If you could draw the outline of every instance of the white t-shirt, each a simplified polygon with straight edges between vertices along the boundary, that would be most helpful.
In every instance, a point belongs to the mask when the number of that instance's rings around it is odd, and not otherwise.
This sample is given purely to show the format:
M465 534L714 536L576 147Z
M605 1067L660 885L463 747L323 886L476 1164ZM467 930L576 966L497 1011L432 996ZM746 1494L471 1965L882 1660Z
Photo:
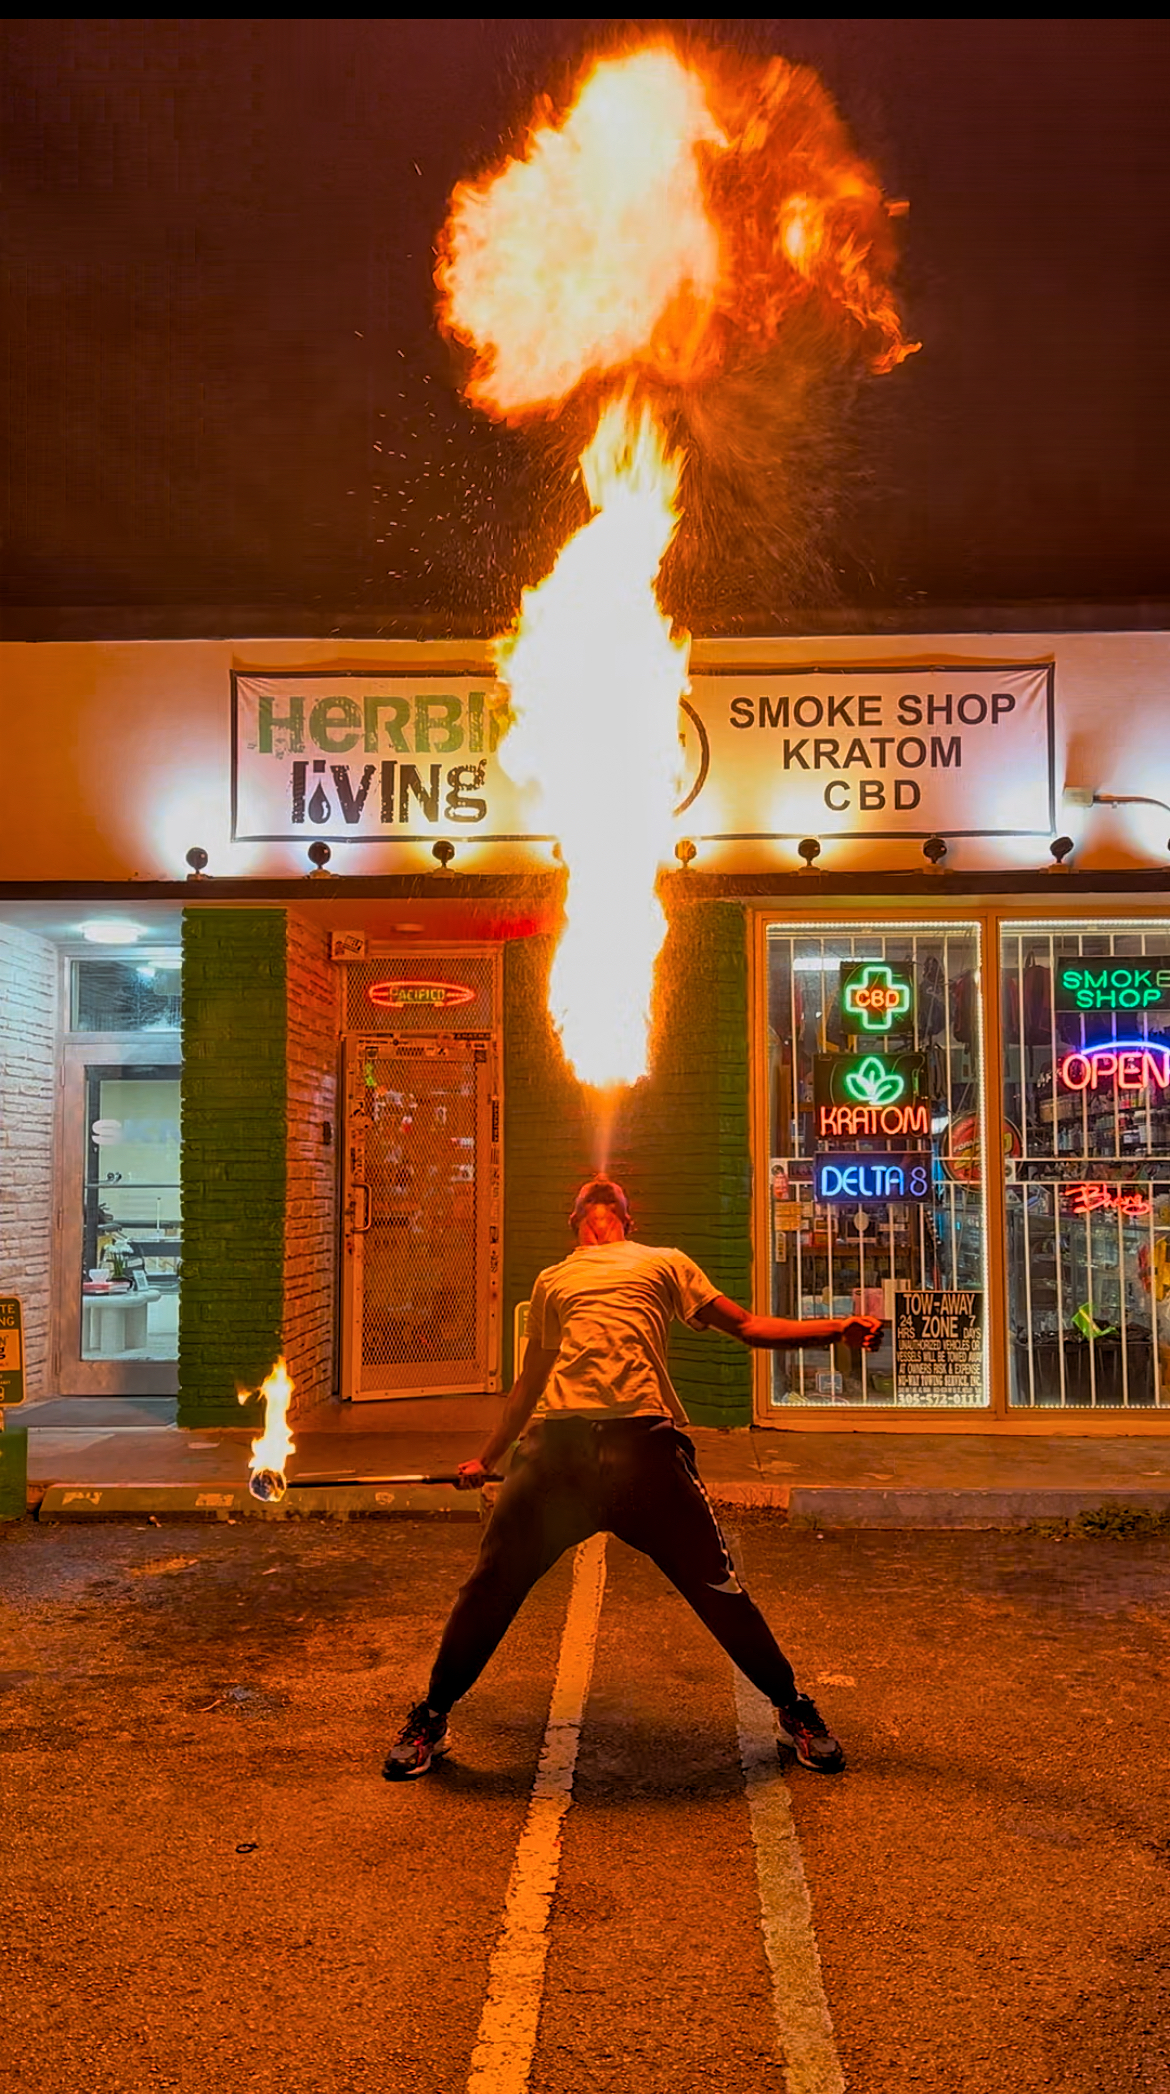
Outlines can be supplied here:
M691 1259L679 1250L626 1241L579 1247L560 1263L540 1272L533 1288L526 1328L527 1341L559 1355L533 1416L539 1418L572 1413L605 1416L665 1415L685 1424L686 1415L670 1379L667 1363L668 1331L672 1318L693 1325L695 1314L721 1292Z

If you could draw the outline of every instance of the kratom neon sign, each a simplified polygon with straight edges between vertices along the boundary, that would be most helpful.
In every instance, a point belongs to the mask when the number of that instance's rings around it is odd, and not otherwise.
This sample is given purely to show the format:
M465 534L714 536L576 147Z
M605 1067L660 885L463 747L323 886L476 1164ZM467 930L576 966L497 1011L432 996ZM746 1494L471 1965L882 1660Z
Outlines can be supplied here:
M1069 1053L1058 1063L1058 1077L1065 1088L1075 1093L1095 1092L1112 1085L1118 1093L1163 1092L1170 1087L1170 1048L1143 1041L1114 1040Z
M842 1021L848 1030L870 1033L887 1033L895 1029L904 1029L911 1017L913 1006L913 989L911 981L903 971L897 971L883 960L841 964L841 999Z
M819 1141L847 1138L929 1136L931 1111L925 1097L925 1057L919 1054L885 1056L872 1052L863 1055L815 1057L814 1064L814 1099L816 1115L816 1136Z

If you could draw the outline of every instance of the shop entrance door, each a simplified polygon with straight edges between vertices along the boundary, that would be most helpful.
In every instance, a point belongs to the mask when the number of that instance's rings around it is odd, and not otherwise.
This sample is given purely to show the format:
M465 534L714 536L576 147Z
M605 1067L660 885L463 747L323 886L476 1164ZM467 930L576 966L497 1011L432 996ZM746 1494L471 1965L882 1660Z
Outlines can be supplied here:
M345 1099L342 1363L344 1393L356 1402L485 1391L498 1387L500 1274L500 1106L497 1051L492 1037L413 1033L348 1038L345 1045Z
M58 1385L61 1394L169 1395L177 1388L178 1311L182 1249L180 1194L180 1062L166 1057L158 1042L87 1043L67 1047L62 1069L62 1171L58 1195L60 1293L56 1306Z

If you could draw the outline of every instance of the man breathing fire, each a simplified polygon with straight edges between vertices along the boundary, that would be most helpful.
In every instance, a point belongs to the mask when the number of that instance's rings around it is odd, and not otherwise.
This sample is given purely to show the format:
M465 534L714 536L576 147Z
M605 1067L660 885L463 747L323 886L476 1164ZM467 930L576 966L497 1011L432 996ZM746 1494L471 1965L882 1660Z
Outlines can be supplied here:
M565 1550L604 1530L650 1557L681 1592L730 1657L775 1707L778 1744L815 1771L836 1772L845 1765L843 1751L810 1698L798 1691L791 1666L755 1604L743 1588L696 1468L685 1412L668 1374L667 1347L670 1320L720 1332L756 1349L842 1343L872 1351L880 1340L881 1322L869 1317L796 1321L752 1314L721 1293L685 1252L632 1242L629 1204L621 1187L603 1176L582 1185L569 1218L577 1248L537 1277L529 1309L526 1354L498 1424L477 1458L460 1465L460 1488L477 1488L522 1433L472 1575L462 1589L444 1631L424 1701L414 1706L384 1765L387 1780L421 1776L448 1748L448 1712L476 1681L530 1590Z

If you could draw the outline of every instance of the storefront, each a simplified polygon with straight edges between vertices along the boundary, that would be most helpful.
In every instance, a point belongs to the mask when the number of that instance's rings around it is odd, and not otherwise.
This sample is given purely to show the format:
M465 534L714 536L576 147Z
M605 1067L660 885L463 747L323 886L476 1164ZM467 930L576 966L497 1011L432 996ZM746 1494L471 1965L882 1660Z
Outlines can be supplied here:
M862 915L830 908L815 920L754 912L758 993L757 1126L767 1128L767 1173L756 1142L756 1246L770 1255L772 1309L779 1315L881 1314L887 1328L876 1356L841 1351L829 1367L800 1352L764 1359L756 1416L922 1414L1003 1420L1027 1429L1104 1414L1127 1423L1170 1408L1170 965L1164 915L1047 901L1044 914L1022 902L976 909L948 899L925 915L912 907Z
M599 1153L596 1106L563 1063L544 1002L565 877L534 800L509 781L497 756L504 720L487 665L451 645L195 642L5 647L12 813L0 845L0 1290L22 1298L32 1393L178 1395L181 1423L242 1423L237 1400L284 1350L298 1384L297 1408L494 1391L511 1375L515 1324L538 1266L563 1253L568 1195ZM1097 634L704 643L685 710L676 866L660 882L670 929L658 976L652 1073L618 1104L608 1157L632 1190L642 1234L685 1244L731 1294L783 1315L881 1314L880 1352L754 1355L681 1333L678 1380L696 1421L788 1429L1164 1431L1170 1421L1170 943L1165 802L1170 801L1165 635Z

